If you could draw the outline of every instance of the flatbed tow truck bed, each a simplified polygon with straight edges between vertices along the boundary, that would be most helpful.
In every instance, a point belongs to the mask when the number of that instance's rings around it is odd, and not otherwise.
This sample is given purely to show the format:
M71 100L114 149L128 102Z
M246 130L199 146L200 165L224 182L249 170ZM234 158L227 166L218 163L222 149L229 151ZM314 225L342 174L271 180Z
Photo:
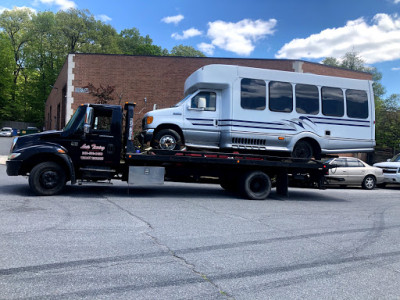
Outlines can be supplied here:
M152 150L144 153L127 153L125 157L125 162L130 166L162 167L165 168L165 180L181 182L212 182L219 183L224 189L235 192L239 192L245 198L262 200L267 197L272 186L271 177L276 185L277 193L281 195L288 195L288 191L289 181L301 182L304 186L322 188L324 180L324 175L327 171L329 167L320 161L278 157L274 156L246 154L206 152L155 150Z

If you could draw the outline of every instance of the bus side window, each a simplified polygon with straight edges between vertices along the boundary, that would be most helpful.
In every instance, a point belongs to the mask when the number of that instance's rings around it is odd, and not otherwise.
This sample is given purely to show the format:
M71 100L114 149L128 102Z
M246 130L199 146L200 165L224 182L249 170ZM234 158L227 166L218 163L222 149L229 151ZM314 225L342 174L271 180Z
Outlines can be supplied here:
M355 90L349 89L347 90L346 91L346 103L347 113L348 117L365 119L369 117L368 110L368 99L367 94L365 91L361 90Z
M322 87L321 91L322 103L322 111L323 115L340 117L344 116L344 98L342 89L338 88L328 87Z
M293 108L293 95L292 86L290 83L286 82L271 81L269 84L269 108L271 111L282 112L292 112Z
M296 112L303 114L314 114L314 115L319 113L319 94L318 87L313 85L301 84L296 84L295 87L296 110Z
M243 109L260 110L264 110L266 106L266 84L264 80L253 79L243 78L241 81L241 106Z

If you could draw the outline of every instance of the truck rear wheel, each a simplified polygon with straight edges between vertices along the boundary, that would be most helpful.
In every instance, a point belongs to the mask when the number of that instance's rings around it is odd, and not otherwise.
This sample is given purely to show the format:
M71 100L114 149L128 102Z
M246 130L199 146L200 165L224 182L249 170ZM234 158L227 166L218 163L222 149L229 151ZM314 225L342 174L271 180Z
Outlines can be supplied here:
M268 196L270 192L271 188L271 181L269 177L266 173L259 171L250 171L244 174L239 184L241 194L246 198L252 200L265 200Z
M54 162L42 162L35 166L31 171L29 177L29 183L30 187L37 195L48 196L56 194L60 192L64 188L66 181L66 176L65 172L61 166Z

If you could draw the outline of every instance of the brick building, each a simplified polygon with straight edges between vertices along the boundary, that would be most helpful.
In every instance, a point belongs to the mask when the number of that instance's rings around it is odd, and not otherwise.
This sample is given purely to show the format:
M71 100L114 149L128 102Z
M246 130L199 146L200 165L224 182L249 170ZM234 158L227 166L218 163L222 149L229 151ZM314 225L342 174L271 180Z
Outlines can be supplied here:
M62 129L79 105L86 103L94 103L96 99L83 88L89 84L99 87L116 86L113 94L114 100L109 104L122 104L126 102L137 102L136 110L137 116L135 125L139 129L141 119L144 113L153 109L154 103L160 108L169 107L178 102L183 96L185 80L190 74L204 65L213 64L220 64L237 65L294 72L312 73L317 74L351 78L372 80L372 75L368 73L358 72L327 66L320 64L297 60L255 59L213 58L178 57L164 56L166 57L93 54L69 54L65 63L46 102L45 115L45 129Z

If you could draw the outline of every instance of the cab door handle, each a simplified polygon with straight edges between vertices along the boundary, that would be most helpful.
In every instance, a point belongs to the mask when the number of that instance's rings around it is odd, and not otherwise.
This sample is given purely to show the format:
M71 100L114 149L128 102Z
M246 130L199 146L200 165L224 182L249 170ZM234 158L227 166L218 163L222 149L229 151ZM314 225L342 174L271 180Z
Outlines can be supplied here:
M109 154L113 154L115 149L115 146L112 144L108 144L107 147L107 153Z

